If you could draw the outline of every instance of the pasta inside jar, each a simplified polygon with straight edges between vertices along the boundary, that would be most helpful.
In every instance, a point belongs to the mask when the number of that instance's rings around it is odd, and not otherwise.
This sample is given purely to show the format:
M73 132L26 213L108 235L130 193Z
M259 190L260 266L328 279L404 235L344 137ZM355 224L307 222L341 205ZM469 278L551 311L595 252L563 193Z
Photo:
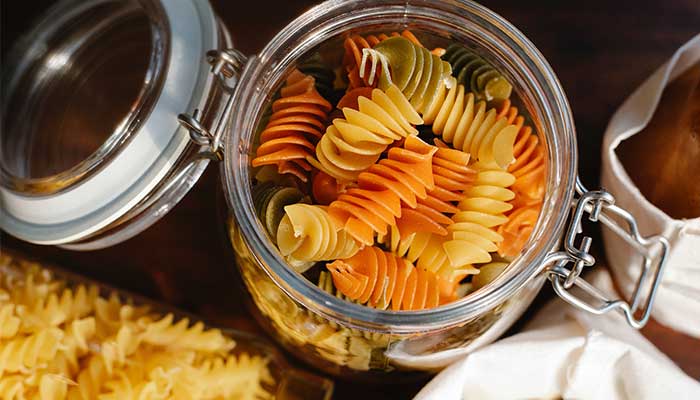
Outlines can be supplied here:
M338 297L370 307L398 311L429 309L458 300L494 280L526 246L540 214L545 192L546 148L509 80L473 45L410 29L356 32L326 41L303 56L279 85L258 125L251 157L253 203L260 222L290 268Z

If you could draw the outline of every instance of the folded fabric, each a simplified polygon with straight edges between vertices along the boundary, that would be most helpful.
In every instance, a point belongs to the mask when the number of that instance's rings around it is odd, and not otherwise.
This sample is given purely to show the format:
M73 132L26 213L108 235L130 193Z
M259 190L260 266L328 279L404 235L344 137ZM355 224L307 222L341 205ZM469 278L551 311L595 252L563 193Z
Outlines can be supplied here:
M665 87L677 77L700 60L700 34L685 44L629 97L612 118L604 136L602 158L602 185L616 197L616 204L626 209L637 218L642 235L660 234L668 239L671 246L664 273L651 315L658 321L694 337L700 337L700 217L692 219L673 219L645 198L628 174L615 151L621 143L640 132L647 126L656 109ZM640 272L641 258L627 243L607 229L603 229L604 242L610 265L618 285L627 297L633 292ZM692 176L687 184L692 185Z
M476 351L442 371L415 398L419 400L520 399L545 398L622 400L667 399L700 399L700 383L685 375L678 367L634 329L618 314L598 316L577 309L557 298L540 311L522 332L489 345ZM609 294L613 291L610 276L604 269L585 277Z

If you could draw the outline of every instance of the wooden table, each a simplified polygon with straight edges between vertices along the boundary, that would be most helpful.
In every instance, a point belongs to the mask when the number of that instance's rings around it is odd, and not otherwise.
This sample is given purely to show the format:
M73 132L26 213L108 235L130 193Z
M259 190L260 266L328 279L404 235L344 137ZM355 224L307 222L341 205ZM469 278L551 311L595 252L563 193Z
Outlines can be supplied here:
M584 182L591 187L598 185L601 141L608 119L629 93L648 76L682 44L700 31L700 0L683 0L650 4L634 1L548 2L526 2L499 0L485 4L512 22L534 42L552 65L568 95L575 116L579 140L580 172ZM124 288L169 301L185 309L200 313L230 326L254 332L259 330L243 306L240 291L230 283L234 267L226 255L221 229L222 222L217 211L222 205L217 192L219 185L218 169L210 168L193 190L166 218L137 237L113 248L87 253L80 253L22 243L4 234L1 246L15 249ZM213 0L216 9L231 31L239 49L248 54L258 51L284 25L315 2L275 0L261 3ZM652 321L642 332L692 377L700 380L700 341L681 334ZM336 388L336 398L404 398L416 393L420 385L373 387L339 382ZM19 2L3 2L3 50L16 32L27 27L28 18L51 1L36 1L29 7ZM553 296L550 289L544 289L529 312L529 316Z

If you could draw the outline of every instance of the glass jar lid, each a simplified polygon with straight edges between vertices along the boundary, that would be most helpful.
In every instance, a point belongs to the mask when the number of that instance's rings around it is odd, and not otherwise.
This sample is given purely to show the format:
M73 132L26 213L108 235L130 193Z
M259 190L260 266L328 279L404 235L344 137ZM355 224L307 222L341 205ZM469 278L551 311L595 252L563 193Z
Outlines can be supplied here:
M230 46L208 2L192 0L163 1L153 0L100 0L96 1L64 0L49 10L29 34L19 41L7 59L9 64L3 76L3 127L0 135L1 171L0 204L3 210L0 227L20 239L42 244L68 244L82 241L140 213L142 222L129 232L93 248L116 243L136 234L160 218L191 187L202 172L207 160L198 160L194 169L191 154L195 152L187 130L178 123L177 114L206 106L211 100L213 79L204 55L207 50ZM176 190L165 183L179 178ZM148 218L142 216L149 205Z

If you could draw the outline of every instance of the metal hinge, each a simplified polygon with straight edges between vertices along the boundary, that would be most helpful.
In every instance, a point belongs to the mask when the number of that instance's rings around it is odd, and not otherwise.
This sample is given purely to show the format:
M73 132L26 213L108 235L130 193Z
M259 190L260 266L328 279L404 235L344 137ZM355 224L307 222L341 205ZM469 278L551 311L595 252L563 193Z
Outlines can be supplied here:
M233 95L240 73L247 60L243 54L233 48L223 50L212 50L207 53L207 60L211 67L211 72L214 76L218 85L227 97L226 102L221 112L214 120L211 128L205 127L200 120L200 110L196 108L192 114L183 113L178 115L178 122L188 130L192 141L206 149L198 154L202 157L218 161L223 160L222 136L232 111Z
M564 244L564 250L553 254L550 260L554 262L546 271L556 293L564 300L576 307L595 314L605 314L612 310L618 310L623 314L631 326L638 329L644 326L648 321L655 296L660 283L669 249L669 242L662 236L643 237L640 233L636 219L627 211L615 205L614 197L606 190L588 191L577 179L577 191L580 196L574 200L572 213ZM589 253L592 240L589 236L583 236L577 246L577 238L582 232L582 222L586 214L589 221L602 223L636 249L643 258L640 275L633 293L628 301L621 299L611 299L580 276L585 267L592 267L597 260ZM574 286L578 287L591 297L595 303L580 297L570 291Z

